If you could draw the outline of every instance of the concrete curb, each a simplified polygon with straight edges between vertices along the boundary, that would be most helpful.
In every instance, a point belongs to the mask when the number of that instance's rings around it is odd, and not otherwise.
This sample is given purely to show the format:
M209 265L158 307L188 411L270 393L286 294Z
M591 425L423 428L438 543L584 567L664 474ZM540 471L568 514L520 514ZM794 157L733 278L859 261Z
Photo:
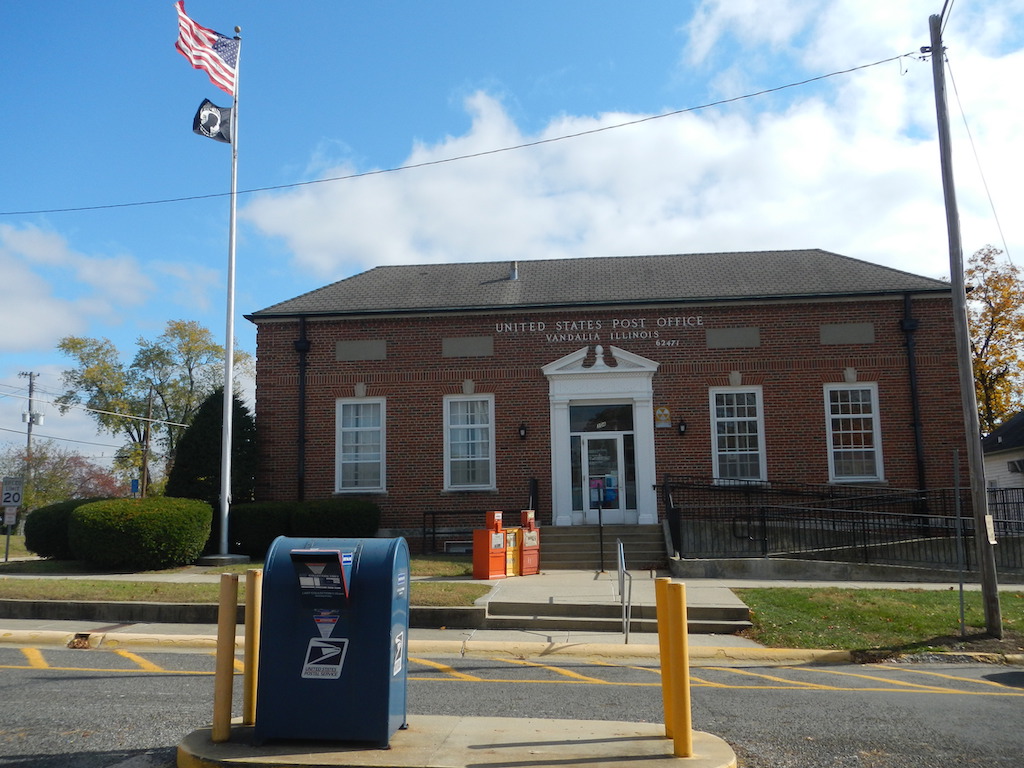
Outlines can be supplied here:
M641 764L647 768L735 768L737 760L734 750L720 737L696 730L692 732L693 757L675 757L672 740L666 738L663 724L651 723L522 718L430 716L409 716L409 728L395 733L387 750L342 742L273 742L257 747L251 745L252 726L234 725L228 742L212 743L210 728L195 731L184 738L177 749L178 768L211 768L251 766L290 768L466 768L477 766L587 766L591 768L617 768L628 763Z
M141 633L101 632L71 632L60 630L0 630L0 643L34 646L60 646L68 648L89 649L104 649L108 650L134 648L145 649L176 648L216 650L216 637L209 635L183 634L173 635ZM244 650L244 638L236 636L235 647L236 651Z
M1024 654L945 652L906 654L884 658L865 658L857 652L834 650L704 646L689 646L689 659L699 663L755 662L765 664L826 664L894 662L901 663L943 662L947 663L966 662L1016 666L1024 666ZM421 640L411 639L408 652L413 655L506 656L512 658L579 657L604 658L659 658L659 647L653 644L583 643L557 643L514 641L465 640ZM112 650L121 649L159 650L187 649L216 650L216 637L211 635L110 632L72 632L57 630L0 630L0 644ZM244 638L238 635L235 640L235 652L244 651Z

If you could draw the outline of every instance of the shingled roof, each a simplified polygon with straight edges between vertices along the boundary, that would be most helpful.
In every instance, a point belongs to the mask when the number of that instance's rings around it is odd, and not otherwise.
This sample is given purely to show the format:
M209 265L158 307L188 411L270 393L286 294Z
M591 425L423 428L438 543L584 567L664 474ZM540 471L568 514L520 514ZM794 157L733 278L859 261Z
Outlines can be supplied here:
M279 317L353 315L486 310L658 304L667 303L819 297L876 296L909 292L939 293L951 291L948 283L817 249L801 250L691 254L387 266L372 269L246 316L254 321Z
M995 453L1000 451L1024 448L1024 412L1020 412L1005 421L982 439L983 453Z

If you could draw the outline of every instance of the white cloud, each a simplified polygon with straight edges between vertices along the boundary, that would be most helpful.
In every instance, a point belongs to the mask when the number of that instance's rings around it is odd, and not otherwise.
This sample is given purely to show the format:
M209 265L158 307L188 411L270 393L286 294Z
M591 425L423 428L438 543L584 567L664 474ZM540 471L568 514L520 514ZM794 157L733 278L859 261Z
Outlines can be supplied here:
M300 268L327 282L381 264L818 247L936 277L948 274L948 254L930 63L916 56L832 78L813 87L788 89L783 97L760 98L516 151L265 195L244 208L243 215L265 234L283 239ZM716 72L736 82L754 79L745 62L786 60L788 68L820 74L911 51L928 42L927 19L932 3L788 2L763 12L764 3L704 2L690 27L689 54L694 64L713 60L716 46L728 40L734 59ZM1010 213L1020 206L1021 155L1015 141L1024 127L1014 100L1023 53L992 53L963 44L953 66L996 205ZM465 100L473 122L466 134L412 147L407 163L426 163L628 122L648 115L561 116L537 135L523 135L498 99L482 91ZM963 130L954 133L965 254L990 243L1003 247ZM1012 252L1024 246L1024 227L1002 214L1003 229ZM989 26L987 20L964 13L954 18L959 36ZM352 174L359 169L347 164L324 171L323 178Z
M93 319L116 320L118 308L140 304L152 287L151 282L141 273L135 260L126 256L90 256L73 251L61 235L31 226L17 227L4 224L0 226L0 272L4 277L3 295L0 304L0 351L11 352L52 348L61 337L84 332Z
M190 308L190 312L207 312L214 304L214 294L217 294L216 301L223 301L219 294L224 290L224 276L222 271L201 264L178 261L157 261L150 264L154 272L171 280L161 281L166 295L177 305Z

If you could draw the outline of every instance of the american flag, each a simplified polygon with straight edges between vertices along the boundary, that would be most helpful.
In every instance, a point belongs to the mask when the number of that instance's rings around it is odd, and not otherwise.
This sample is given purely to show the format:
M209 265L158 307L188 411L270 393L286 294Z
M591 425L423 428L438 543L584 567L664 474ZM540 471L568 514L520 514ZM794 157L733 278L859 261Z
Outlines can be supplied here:
M209 76L213 84L234 97L237 64L240 40L224 36L198 24L186 15L184 8L184 0L179 0L175 5L178 14L179 34L175 47L191 64L194 68L204 70Z

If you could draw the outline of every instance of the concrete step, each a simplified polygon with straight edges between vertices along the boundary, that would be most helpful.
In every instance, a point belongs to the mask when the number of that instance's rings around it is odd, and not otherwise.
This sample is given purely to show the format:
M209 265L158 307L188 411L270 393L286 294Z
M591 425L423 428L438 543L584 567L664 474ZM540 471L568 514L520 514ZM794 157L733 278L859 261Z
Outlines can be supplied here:
M602 530L597 526L548 526L541 530L541 563L543 568L566 570L582 570L594 568L615 569L617 561L617 539L622 541L627 567L631 569L664 568L667 563L667 557L663 531L661 525L605 525L603 531L603 550L602 546Z

